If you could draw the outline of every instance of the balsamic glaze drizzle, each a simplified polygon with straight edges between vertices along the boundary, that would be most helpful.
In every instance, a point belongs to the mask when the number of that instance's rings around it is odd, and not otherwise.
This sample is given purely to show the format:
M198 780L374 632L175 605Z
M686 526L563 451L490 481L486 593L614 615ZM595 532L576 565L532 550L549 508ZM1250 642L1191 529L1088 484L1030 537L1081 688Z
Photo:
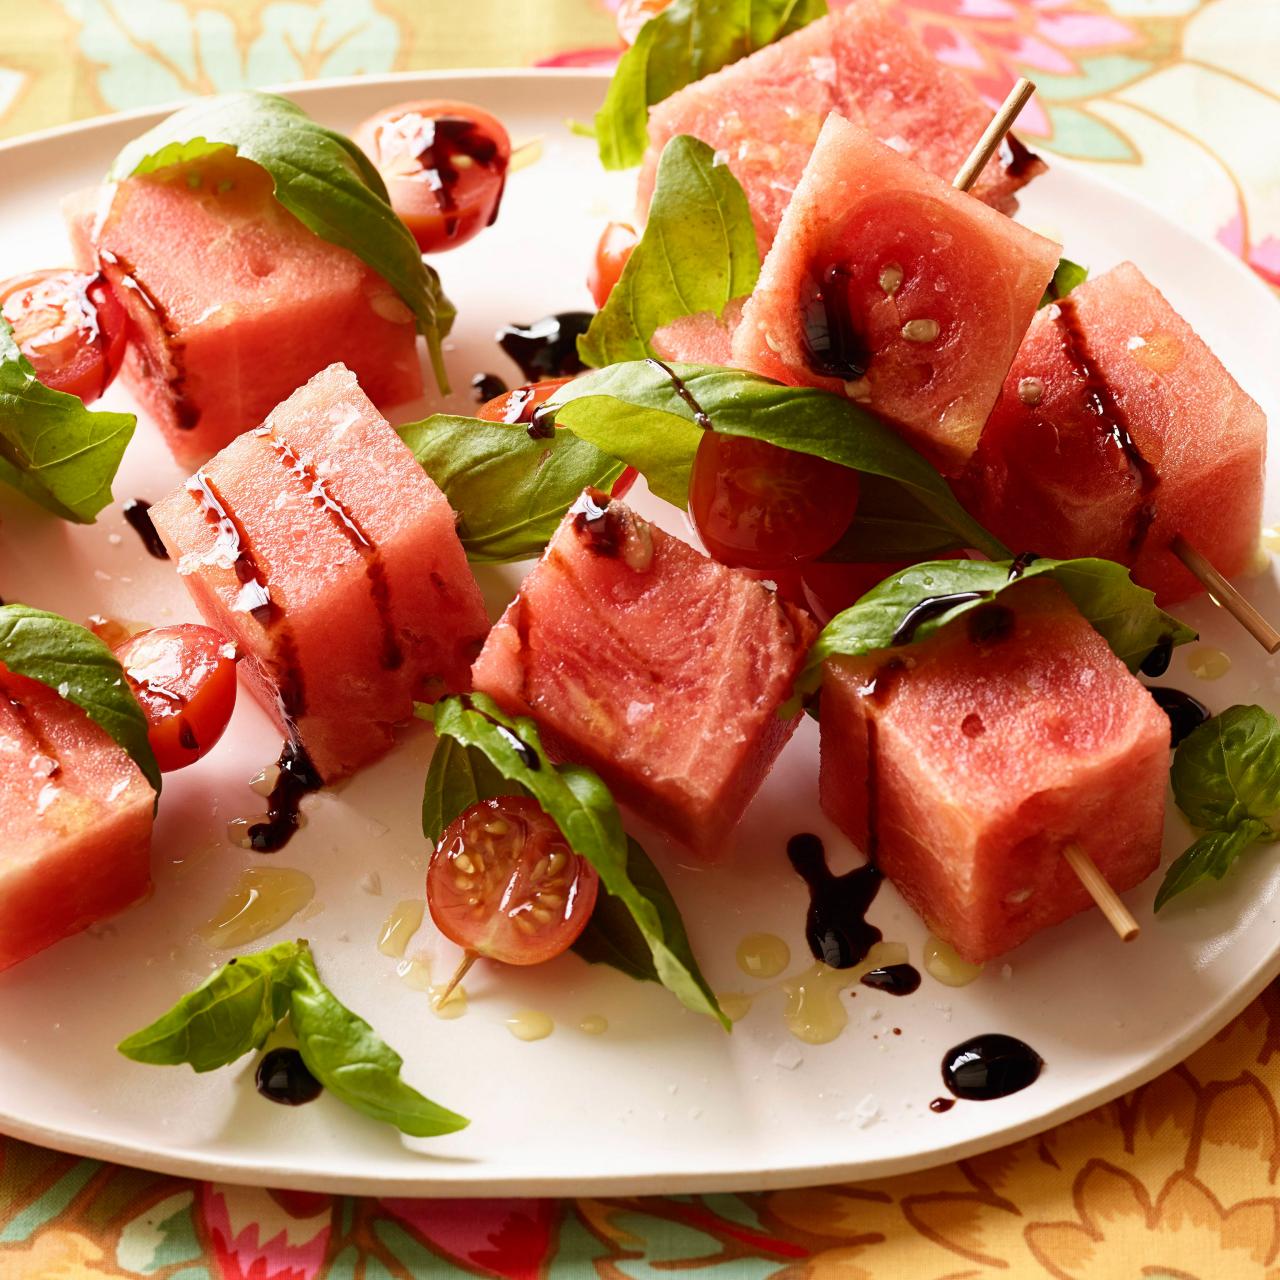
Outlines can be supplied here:
M950 1092L960 1099L981 1101L998 1099L1019 1091L1034 1083L1044 1066L1043 1059L1025 1042L1004 1034L990 1033L974 1037L950 1049L944 1056L942 1064L943 1081Z
M809 832L791 837L787 845L787 855L793 867L809 887L810 901L806 921L806 938L813 956L833 968L844 969L852 967L864 959L872 946L883 938L881 931L866 921L865 915L875 897L883 877L877 866L869 862L841 876L834 876L829 869L822 840Z
M446 238L455 238L459 229L458 203L455 191L463 168L459 161L501 173L505 184L506 162L499 154L496 141L476 122L464 117L447 115L431 118L422 116L416 157L443 214ZM501 198L500 194L486 226L492 224L497 216Z
M578 537L586 541L589 550L595 555L605 558L616 558L620 554L625 531L617 514L613 511L608 497L595 489L586 489L568 510L573 519L573 528Z
M927 597L909 609L893 632L890 643L895 647L907 645L912 642L919 627L925 623L939 617L958 605L982 599L985 593L978 591L966 591Z
M1169 718L1171 730L1171 746L1175 747L1198 727L1211 717L1208 708L1190 695L1178 689L1160 686L1150 686L1148 691L1159 706Z
M166 560L170 558L168 552L155 527L150 515L151 504L142 498L126 500L122 507L122 513L126 522L139 537L148 553L156 559Z
M267 1052L259 1061L255 1074L256 1091L269 1101L282 1105L295 1106L311 1102L318 1097L324 1088L307 1068L297 1048L281 1047Z
M648 357L645 362L665 374L679 398L688 406L693 413L695 423L704 430L713 430L712 421L696 399L683 379L664 361L655 357Z
M236 577L242 586L234 608L248 613L265 628L280 620L281 610L272 600L266 578L259 566L242 525L221 496L215 484L202 469L198 471L186 481L186 489L202 507L207 522L216 528L216 540L211 555L231 556Z
M524 765L534 771L541 769L541 760L536 750L516 733L475 703L471 696L463 694L462 700L465 707L481 716L496 728L499 734L516 752Z
M832 264L823 271L811 301L805 311L803 330L807 363L816 374L856 382L865 375L872 359L872 351L855 326L849 299L850 271L840 264Z
M526 381L532 382L579 373L586 367L577 354L577 338L587 330L593 317L590 312L571 311L545 317L526 326L515 324L505 326L495 335L499 346L520 368Z
M302 745L291 737L284 745L278 761L279 776L268 798L266 820L249 826L247 833L251 848L258 853L276 853L285 846L301 824L300 803L305 795L321 788L323 782Z

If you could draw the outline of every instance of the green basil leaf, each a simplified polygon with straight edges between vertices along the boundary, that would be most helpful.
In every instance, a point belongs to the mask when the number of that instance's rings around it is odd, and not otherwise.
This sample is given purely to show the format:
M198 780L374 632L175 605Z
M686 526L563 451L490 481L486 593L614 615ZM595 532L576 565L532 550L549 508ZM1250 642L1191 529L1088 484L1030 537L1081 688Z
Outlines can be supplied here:
M41 682L82 709L128 753L159 795L161 788L161 775L148 739L147 721L128 684L121 666L107 646L92 632L58 615L17 604L0 605L0 661L12 672Z
M669 483L654 490L683 506L687 500L687 488L676 496L672 482L682 469L686 478L700 437L697 424L700 411L718 432L749 437L829 460L863 473L882 477L907 493L916 507L954 531L957 545L977 549L995 558L1008 557L1008 549L964 511L939 473L892 430L849 400L816 388L784 386L755 374L712 366L673 364L649 359L616 364L575 378L548 400L544 415L638 469L654 487L654 472ZM645 442L645 458L634 457L627 445L639 435ZM693 429L678 433L671 429L670 418L682 418ZM619 426L619 401L635 411Z
M761 265L750 209L742 189L727 165L715 163L713 148L694 138L682 135L670 139L662 152L647 224L607 302L577 343L579 356L586 364L597 367L656 354L650 345L654 331L678 318L706 312L719 317L728 303L753 291Z
M1280 720L1259 706L1234 705L1197 728L1176 748L1171 777L1176 803L1193 825L1203 829L1231 831L1251 820L1272 825L1280 811Z
M289 972L291 1022L303 1061L313 1076L336 1097L356 1110L418 1138L454 1133L470 1124L467 1119L425 1098L401 1079L403 1060L364 1020L340 1003L320 979L308 949L297 954Z
M881 476L863 472L858 479L859 488L857 508L853 521L839 541L819 558L823 562L859 563L914 562L937 558L950 551L963 549L967 544L944 516L937 515L902 486Z
M433 845L439 842L445 829L463 812L480 801L513 794L513 787L480 750L463 745L453 738L445 737L438 742L432 756L425 786L423 804L423 832Z
M523 427L449 415L436 415L398 428L399 435L460 515L458 533L469 558L475 562L504 562L538 556L570 506L588 485L608 491L623 469L622 463L568 432L554 432L545 438L532 439Z
M1064 298L1088 278L1089 269L1066 258L1061 258L1038 306L1038 310Z
M716 1017L728 1030L730 1025L701 973L665 886L657 896L630 877L627 839L616 804L602 780L593 771L574 764L553 765L542 746L535 723L527 717L508 717L487 695L476 694L442 699L432 707L418 706L415 714L433 720L437 735L482 752L504 777L520 785L555 822L572 849L595 867L605 891L624 906L646 946L656 978L690 1009ZM662 884L655 868L651 877Z
M0 315L0 479L64 520L90 524L112 498L111 485L126 447L133 434L137 419L131 414L90 411L78 397L49 389L39 381L32 365L21 352L9 322Z
M121 1041L117 1051L137 1062L158 1065L190 1064L196 1072L206 1072L226 1065L260 1047L288 1010L288 989L283 979L307 944L288 940L259 952L231 959L152 1024Z
M601 163L610 170L639 165L646 147L648 108L687 85L799 29L827 13L826 0L676 0L642 26L633 45L620 59L604 103L594 118Z
M1247 818L1241 825L1230 830L1211 830L1204 833L1169 866L1155 898L1154 910L1158 912L1169 900L1207 878L1221 880L1244 852L1258 840L1275 837L1265 824Z
M947 610L919 622L907 643L923 640L948 623L997 598L1004 591L1039 577L1052 577L1130 669L1135 671L1155 646L1167 639L1177 646L1195 639L1195 632L1155 606L1153 593L1133 583L1125 567L1102 559L1086 558L1061 561L1043 558L1022 567L1018 576L1011 576L1013 561L948 560L922 563L890 576L826 625L810 651L796 684L797 695L812 693L821 685L824 662L832 656L855 656L893 647L895 634L914 608L930 598L957 595L964 597Z
M392 286L416 317L419 330L426 337L435 376L442 393L449 391L441 346L456 314L442 290L437 273L426 264L410 231L392 209L384 182L373 164L350 139L313 121L303 110L281 96L257 92L238 92L202 99L178 111L124 147L113 163L108 178L117 181L200 159L227 148L265 169L272 178L277 200L315 234L355 254Z

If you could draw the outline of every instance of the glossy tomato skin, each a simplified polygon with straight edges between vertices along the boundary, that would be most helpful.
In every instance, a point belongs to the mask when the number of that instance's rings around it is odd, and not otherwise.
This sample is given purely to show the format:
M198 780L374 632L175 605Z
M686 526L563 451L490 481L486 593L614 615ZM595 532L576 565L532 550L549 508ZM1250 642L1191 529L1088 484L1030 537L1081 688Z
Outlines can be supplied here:
M598 309L604 307L612 290L617 283L639 239L637 231L629 224L615 221L607 224L599 239L587 279L588 288Z
M483 420L507 424L531 425L536 411L561 387L573 379L568 377L547 379L522 385L489 400L478 409L476 416ZM621 498L630 490L639 475L634 468L626 467L611 488L611 496Z
M36 271L0 282L0 312L13 328L16 341L43 384L53 390L77 396L87 405L100 397L117 374L124 357L128 334L127 314L107 281L101 276L65 269Z
M511 152L510 138L501 122L491 114L471 104L453 100L418 100L392 106L364 121L352 136L378 169L386 183L393 208L409 228L423 253L435 253L460 246L496 220L502 198Z
M749 569L782 570L808 562L829 549L844 534L856 511L858 492L857 473L823 459L786 450L766 442L704 430L691 473L689 513L709 555L723 564Z
M162 772L172 772L192 764L208 752L222 736L235 704L237 683L234 650L224 634L203 625L181 624L140 632L116 647L115 655L124 668L131 687L148 720L150 742Z
M467 951L511 965L531 965L550 960L569 948L587 925L598 895L598 875L590 864L573 852L553 820L527 796L505 796L474 803L448 826L431 857L426 878L427 903L433 920L444 935Z

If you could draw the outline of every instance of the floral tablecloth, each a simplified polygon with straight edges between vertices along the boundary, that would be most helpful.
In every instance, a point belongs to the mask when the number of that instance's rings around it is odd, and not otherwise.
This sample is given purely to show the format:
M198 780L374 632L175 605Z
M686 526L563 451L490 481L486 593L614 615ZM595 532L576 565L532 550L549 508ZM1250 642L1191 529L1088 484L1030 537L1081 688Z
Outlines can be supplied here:
M379 1280L386 1277L639 1278L675 1272L685 1276L933 1280L1002 1276L1097 1280L1280 1280L1280 992L1273 988L1187 1062L1125 1098L1029 1141L968 1161L884 1182L757 1195L561 1201L357 1199L201 1184L69 1157L0 1137L0 1280L51 1280L151 1276L167 1280ZM1090 162L1244 258L1269 283L1280 286L1280 0L896 0L938 57L971 78L994 103L1024 71L1040 88L1019 129L1042 148ZM188 95L298 79L453 65L606 65L617 53L612 0L0 0L0 136Z

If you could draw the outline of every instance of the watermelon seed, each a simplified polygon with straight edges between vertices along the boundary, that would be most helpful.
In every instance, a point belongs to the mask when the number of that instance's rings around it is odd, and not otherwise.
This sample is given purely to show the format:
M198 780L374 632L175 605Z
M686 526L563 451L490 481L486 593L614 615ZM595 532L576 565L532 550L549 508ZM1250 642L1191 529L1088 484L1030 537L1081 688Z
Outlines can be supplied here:
M940 327L937 321L932 319L913 319L902 326L901 335L906 340L919 343L929 343L936 340L940 332Z
M1043 381L1037 377L1023 377L1018 384L1018 395L1021 402L1028 406L1034 406L1039 404L1043 397L1045 389Z
M889 263L881 269L878 280L880 287L886 295L892 296L897 293L904 279L904 272L902 267L895 263Z

